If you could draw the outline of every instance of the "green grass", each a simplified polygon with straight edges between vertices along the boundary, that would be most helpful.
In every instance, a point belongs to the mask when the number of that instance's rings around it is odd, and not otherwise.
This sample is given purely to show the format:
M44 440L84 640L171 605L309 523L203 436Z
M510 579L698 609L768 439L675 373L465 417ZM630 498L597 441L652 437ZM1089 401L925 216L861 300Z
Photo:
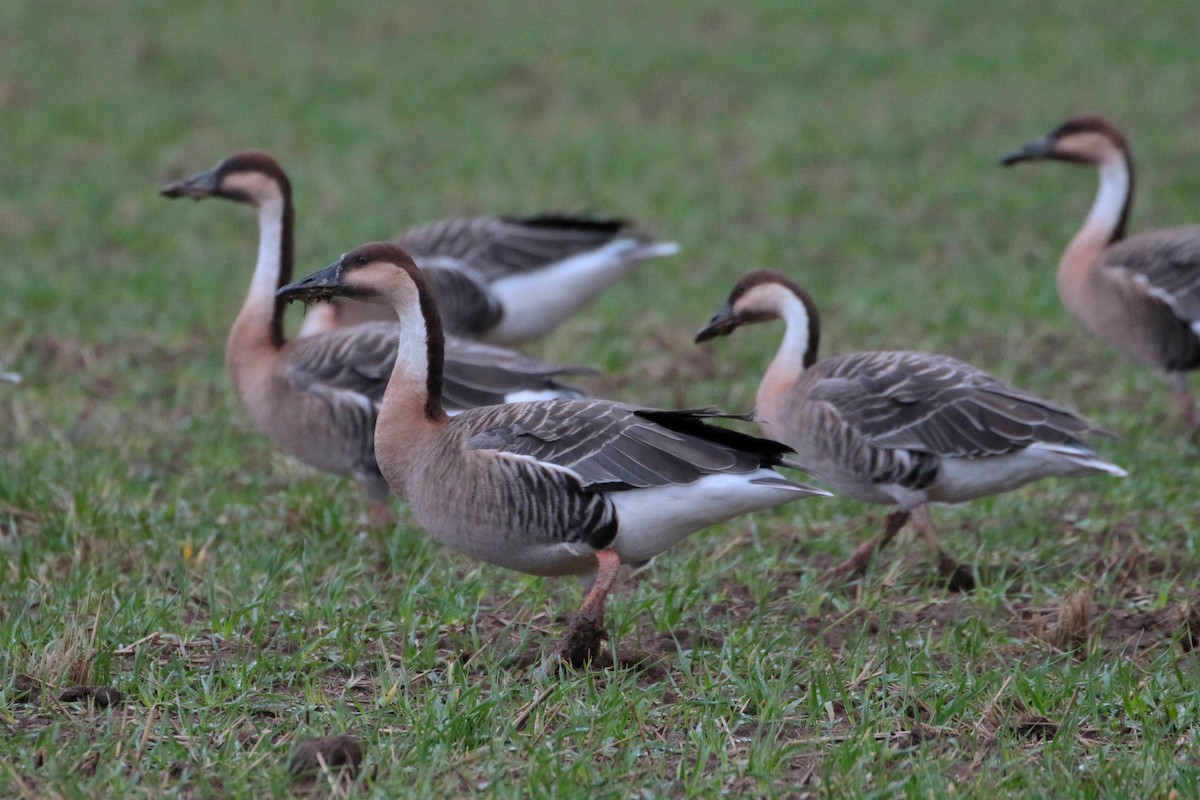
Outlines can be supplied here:
M1142 168L1134 229L1195 222L1200 160L1194 76L1200 4L1171 0L1148 9L1122 2L919 3L499 2L292 4L287 14L247 3L37 2L0 3L0 363L26 377L0 395L0 796L36 797L453 796L694 797L1197 796L1200 680L1197 657L1178 643L1200 598L1196 450L1181 440L1163 383L1086 337L1058 305L1051 267L1091 201L1095 176L1056 165L1000 171L995 158L1080 110L1103 111L1127 129ZM531 669L581 595L575 585L509 574L435 547L406 520L393 534L359 536L354 487L286 461L250 426L223 378L222 347L254 261L254 220L243 208L161 201L156 187L248 146L272 150L291 173L298 203L298 270L304 275L354 245L442 215L565 208L629 215L685 245L681 257L649 266L532 350L545 357L602 366L615 396L648 404L746 407L781 331L763 326L721 342L710 357L689 342L741 273L759 267L783 268L811 290L824 314L824 353L891 346L948 352L1082 411L1123 436L1100 447L1130 478L1045 483L936 514L947 548L990 576L971 596L941 590L928 554L909 541L878 562L859 592L817 586L814 576L880 527L885 510L840 500L808 501L696 535L619 588L609 608L616 653L649 656L649 663L535 679ZM292 779L287 756L301 739L345 732L359 737L366 762L352 786ZM115 686L128 698L110 708L55 699L72 684Z

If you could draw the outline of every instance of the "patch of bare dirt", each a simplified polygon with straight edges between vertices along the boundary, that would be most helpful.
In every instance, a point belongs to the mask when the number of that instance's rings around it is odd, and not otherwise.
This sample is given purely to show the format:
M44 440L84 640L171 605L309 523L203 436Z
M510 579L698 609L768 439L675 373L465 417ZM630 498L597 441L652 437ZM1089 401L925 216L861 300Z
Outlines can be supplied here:
M357 772L363 760L363 749L357 738L352 733L333 736L312 738L297 742L288 760L288 773L297 777L309 776L323 770L335 771L345 769L353 774Z
M126 696L124 692L108 686L73 686L63 690L58 697L59 701L73 703L84 703L97 708L105 708L125 703Z
M9 693L10 702L17 704L35 704L40 701L43 689L41 681L29 675L23 674L18 674L13 677L12 686Z
M1065 597L1062 603L1051 606L1013 605L1014 615L1009 627L1012 635L1040 640L1059 650L1083 653L1089 648L1098 648L1114 656L1133 656L1161 647L1179 646L1185 653L1191 649L1195 630L1194 607L1200 600L1200 592L1181 593L1166 607L1144 609L1122 603L1099 602L1091 599L1089 588Z
M338 798L351 796L354 788L354 782L360 771L363 760L363 748L358 739L352 733L333 736L312 738L296 743L288 760L287 768L294 781L294 790L306 795Z

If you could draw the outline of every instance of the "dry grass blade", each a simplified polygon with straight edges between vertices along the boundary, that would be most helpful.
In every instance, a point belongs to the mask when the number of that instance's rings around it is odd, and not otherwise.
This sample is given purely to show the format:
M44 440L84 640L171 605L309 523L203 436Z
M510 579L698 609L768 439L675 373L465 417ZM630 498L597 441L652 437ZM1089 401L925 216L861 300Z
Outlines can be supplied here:
M1195 604L1189 601L1183 601L1177 608L1176 616L1178 620L1176 633L1180 646L1184 652L1190 652L1200 646L1200 611Z
M1090 585L1081 588L1064 598L1060 604L1050 614L1050 620L1041 626L1039 637L1057 650L1068 652L1084 648L1092 634L1093 614L1092 589Z

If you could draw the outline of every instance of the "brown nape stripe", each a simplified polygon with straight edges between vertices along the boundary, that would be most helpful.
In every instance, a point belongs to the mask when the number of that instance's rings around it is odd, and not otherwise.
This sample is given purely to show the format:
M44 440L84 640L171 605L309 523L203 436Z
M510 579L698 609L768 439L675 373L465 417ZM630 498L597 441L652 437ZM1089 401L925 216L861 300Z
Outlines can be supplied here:
M283 191L284 205L281 236L279 277L276 290L291 283L294 266L294 212L290 190L285 179L281 186ZM286 299L276 298L271 324L271 339L274 346L279 347L285 343L284 320L285 309L289 303Z
M445 338L439 311L423 275L410 259L404 266L417 288L421 312L425 320L427 341L427 396L425 406L425 416L432 421L442 421L448 417L442 403Z
M792 282L789 287L804 304L808 318L808 341L802 364L807 369L817 362L820 338L820 321L818 312L814 302L807 291Z
M808 318L808 344L803 359L803 365L806 369L816 363L819 350L820 330L820 321L818 312L814 302L808 292L788 276L779 271L763 269L751 272L742 278L735 286L729 297L729 304L733 304L748 291L757 286L767 284L778 284L784 286L799 298L805 307Z
M1109 240L1110 245L1126 238L1128 225L1135 193L1136 178L1134 161L1130 149L1122 136L1117 142L1121 149L1126 165L1128 176L1128 183L1125 201L1117 224Z

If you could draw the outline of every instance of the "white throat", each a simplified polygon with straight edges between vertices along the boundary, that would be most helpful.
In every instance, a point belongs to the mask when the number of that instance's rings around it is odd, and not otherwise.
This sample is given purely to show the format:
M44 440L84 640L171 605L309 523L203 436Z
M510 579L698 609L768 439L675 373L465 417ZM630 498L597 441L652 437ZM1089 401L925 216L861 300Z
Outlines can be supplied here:
M1111 235L1118 225L1129 194L1130 186L1130 178L1128 168L1122 155L1116 154L1103 161L1099 167L1099 187L1091 209L1085 223L1085 228L1093 230L1102 230Z
M400 329L397 356L390 382L401 381L419 392L423 398L427 390L427 384L429 371L427 338L428 334L427 325L418 300L414 299L410 305L395 308L400 321Z
M804 370L803 360L809 345L811 321L804 303L790 291L780 287L779 292L781 296L778 309L785 324L785 333L779 348L768 369L771 372L777 372L781 375L790 375L793 381Z
M280 276L282 248L284 201L277 197L265 201L258 207L260 235L258 257L249 295L248 301L269 301L273 304Z
M782 438L785 434L783 429L775 431L775 425L782 424L796 383L805 369L803 361L810 339L810 320L805 305L794 293L782 286L776 286L771 288L776 294L774 307L785 323L785 332L778 351L766 371L756 396L756 413L767 435Z

